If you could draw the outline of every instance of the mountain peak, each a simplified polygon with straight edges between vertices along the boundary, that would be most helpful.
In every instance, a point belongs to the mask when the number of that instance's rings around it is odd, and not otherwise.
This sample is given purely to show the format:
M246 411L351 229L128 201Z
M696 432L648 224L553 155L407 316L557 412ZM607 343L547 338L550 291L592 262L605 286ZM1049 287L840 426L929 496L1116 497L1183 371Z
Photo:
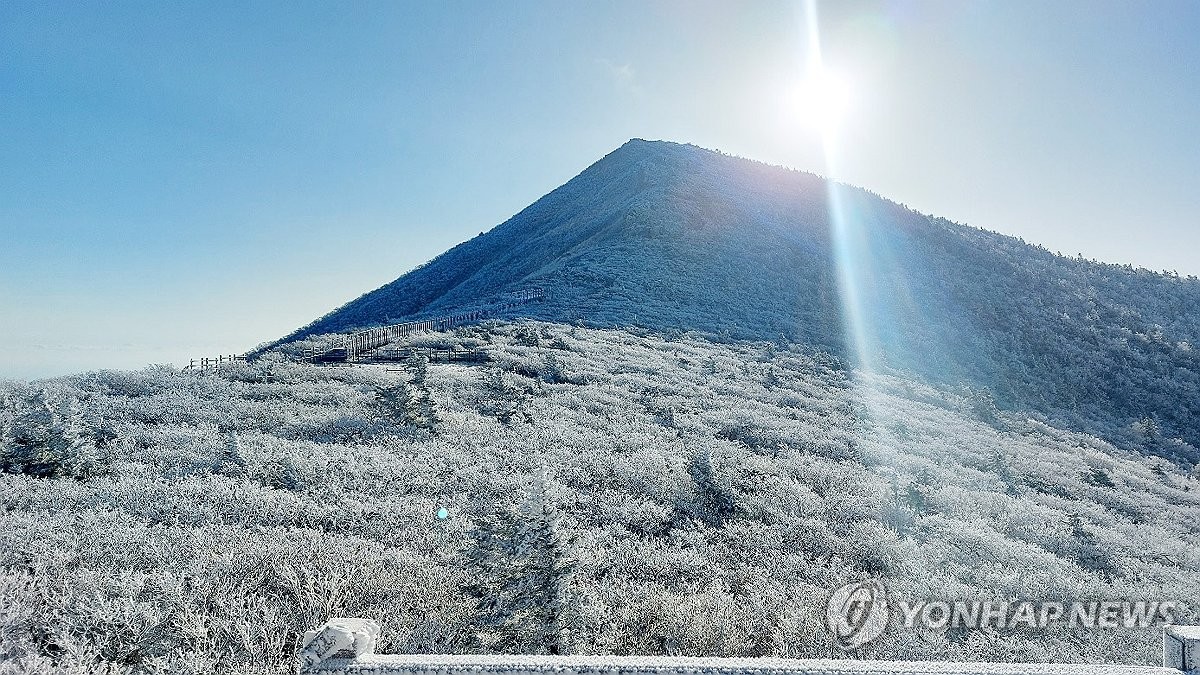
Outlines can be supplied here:
M813 176L731 157L692 145L634 137L572 179L494 229L456 247L409 274L338 309L290 337L350 330L470 306L497 294L529 285L551 286L554 298L542 308L544 318L727 332L742 336L802 336L823 342L833 331L813 323L796 294L813 290L800 283L787 299L788 311L779 312L773 294L791 274L788 265L802 265L828 287L832 282L825 254L824 181ZM743 298L729 306L726 295L700 299L695 288L737 288L740 294L762 290L760 299ZM833 294L823 291L817 298L823 304L833 303ZM689 314L684 305L703 311Z
M1002 404L1043 400L1042 409L1064 411L1075 420L1111 420L1114 401L1129 402L1118 418L1149 414L1200 446L1200 396L1191 390L1200 372L1200 351L1169 346L1200 344L1200 327L1176 308L1200 305L1200 285L1058 257L1017 240L927 217L858 188L840 188L838 227L831 221L826 179L674 142L632 139L494 229L453 248L427 264L343 306L287 338L346 331L477 308L517 290L536 286L546 289L546 302L522 308L533 317L550 321L691 331L732 338L797 341L846 357L910 371L936 382L964 383L992 390ZM1117 376L1090 382L1082 399L1075 369L1087 371L1096 363L1132 363L1147 357L1125 353L1157 346L1163 372L1191 372L1191 379L1167 380L1146 376L1145 387L1188 403L1152 409L1117 386ZM1094 316L1108 316L1114 340L1083 349L1042 335L1047 329L1094 336ZM1157 335L1144 345L1128 335ZM1049 353L1056 359L1054 373L1045 372ZM853 293L854 312L845 311L848 290Z

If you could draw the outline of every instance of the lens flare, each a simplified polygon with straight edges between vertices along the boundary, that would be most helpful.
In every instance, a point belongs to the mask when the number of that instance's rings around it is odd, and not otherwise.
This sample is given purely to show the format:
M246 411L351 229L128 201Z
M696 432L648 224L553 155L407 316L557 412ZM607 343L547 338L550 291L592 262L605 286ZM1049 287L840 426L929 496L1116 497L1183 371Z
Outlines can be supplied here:
M828 205L834 261L837 269L839 294L842 307L843 325L846 341L858 368L863 371L871 369L871 351L868 338L869 329L862 296L863 276L869 263L866 241L859 218L848 210L848 204L842 193L843 187L837 182L838 172L836 164L839 126L849 101L848 90L843 80L826 69L823 60L819 33L816 0L806 0L805 13L807 40L806 69L806 85L814 121L820 129L823 143Z

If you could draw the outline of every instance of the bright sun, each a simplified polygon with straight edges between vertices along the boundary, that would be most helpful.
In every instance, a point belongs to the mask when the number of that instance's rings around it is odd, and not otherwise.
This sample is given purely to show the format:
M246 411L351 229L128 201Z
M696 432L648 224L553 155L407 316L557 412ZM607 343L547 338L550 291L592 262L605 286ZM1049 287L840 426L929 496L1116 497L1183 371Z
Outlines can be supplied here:
M845 117L850 101L850 91L846 82L835 74L822 68L810 73L800 87L799 96L800 114L804 123L823 136L826 140L830 140L835 136Z

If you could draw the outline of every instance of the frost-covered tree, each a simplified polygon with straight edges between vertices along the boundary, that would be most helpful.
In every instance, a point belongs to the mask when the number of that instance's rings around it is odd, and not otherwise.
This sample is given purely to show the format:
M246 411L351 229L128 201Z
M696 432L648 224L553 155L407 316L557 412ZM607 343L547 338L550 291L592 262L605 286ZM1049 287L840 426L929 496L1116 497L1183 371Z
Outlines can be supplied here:
M718 482L712 462L712 451L704 450L695 455L688 467L688 472L694 481L696 489L693 513L706 524L712 527L720 526L736 513L736 501L727 489Z
M538 654L566 654L572 651L578 613L571 587L571 574L575 564L570 552L570 543L562 531L557 510L548 491L547 481L542 473L535 481L525 501L517 508L500 508L479 521L471 534L472 547L467 556L473 576L463 590L475 600L477 645L490 652Z
M488 368L483 371L482 381L480 385L480 412L484 414L495 418L505 424L511 423L516 416L522 412L524 401L524 393L518 388L506 382L503 371L498 368Z
M1153 417L1145 416L1133 424L1133 427L1138 437L1139 443L1145 453L1153 455L1159 447L1161 443L1161 432L1157 423Z
M1018 479L1014 473L1011 466L1011 457L1000 448L993 450L992 455L986 467L988 472L998 477L1003 483L1008 494L1017 494L1017 489Z
M778 352L777 345L773 342L768 342L764 345L763 354L761 360L765 362L769 362L776 359Z
M40 390L19 404L19 409L4 426L0 450L0 469L8 473L21 473L40 478L67 476L86 478L96 473L100 466L92 433L85 424L77 402L69 396L62 396L57 404L53 403L48 392Z
M543 367L541 369L541 375L544 382L551 383L563 383L569 379L565 376L561 362L554 354L547 354L544 359Z
M375 397L384 418L399 425L408 425L413 424L417 414L412 388L403 380L399 380L379 389Z
M782 386L782 382L774 366L769 366L763 378L763 385L768 389L775 389Z
M431 429L438 425L439 419L427 381L428 360L424 355L414 351L405 360L406 367L410 374L409 381L401 379L379 389L376 394L376 400L385 418L396 424Z
M55 475L59 468L58 458L53 451L55 416L46 390L39 390L26 400L16 403L19 407L8 424L0 453L0 469L8 473L22 473L37 477L49 477Z
M431 393L428 388L422 386L419 390L413 404L413 423L418 427L431 430L435 428L440 421Z
M221 453L214 464L213 470L217 473L221 473L233 477L245 476L247 464L242 454L241 441L236 431L228 430L225 434L224 442Z
M666 427L675 428L677 423L676 418L676 410L674 406L668 406L662 408L658 416L658 419L661 424Z
M265 479L264 483L268 486L275 489L293 492L304 490L305 484L293 462L288 457L281 457L270 462L264 466Z
M985 423L994 425L1000 421L999 416L999 411L995 401L991 393L985 390L976 390L971 393L971 405L973 410L979 419Z
M409 356L405 359L405 365L411 374L411 384L415 387L420 388L425 387L428 370L428 360L426 356L414 350L410 352Z
M519 345L531 347L539 347L541 344L541 337L536 329L530 326L520 326L514 333L514 341Z
M85 423L83 414L77 402L72 397L66 397L60 402L51 431L50 450L58 465L57 474L83 479L94 475L100 471L100 458L98 457L94 434Z
M1068 524L1074 540L1073 545L1073 557L1076 563L1085 570L1110 575L1117 571L1112 555L1094 533L1089 528L1085 527L1084 519L1077 513L1071 513L1068 518Z
M1115 485L1108 473L1103 467L1091 467L1082 474L1082 480L1086 483L1097 487L1114 488Z

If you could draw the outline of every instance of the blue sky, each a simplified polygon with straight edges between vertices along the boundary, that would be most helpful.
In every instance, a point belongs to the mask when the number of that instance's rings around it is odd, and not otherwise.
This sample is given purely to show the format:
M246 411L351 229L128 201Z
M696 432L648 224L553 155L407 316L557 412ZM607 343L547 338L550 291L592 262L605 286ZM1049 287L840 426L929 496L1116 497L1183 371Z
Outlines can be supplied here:
M795 121L794 92L803 75L807 31L797 2L604 2L3 3L0 13L0 377L29 377L241 351L291 330L511 216L631 137L670 139L813 171L824 168L819 139ZM1200 275L1200 40L1200 3L1188 2L838 2L819 5L824 61L847 81L851 93L837 160L842 178L921 210L1027 239L1067 253Z

